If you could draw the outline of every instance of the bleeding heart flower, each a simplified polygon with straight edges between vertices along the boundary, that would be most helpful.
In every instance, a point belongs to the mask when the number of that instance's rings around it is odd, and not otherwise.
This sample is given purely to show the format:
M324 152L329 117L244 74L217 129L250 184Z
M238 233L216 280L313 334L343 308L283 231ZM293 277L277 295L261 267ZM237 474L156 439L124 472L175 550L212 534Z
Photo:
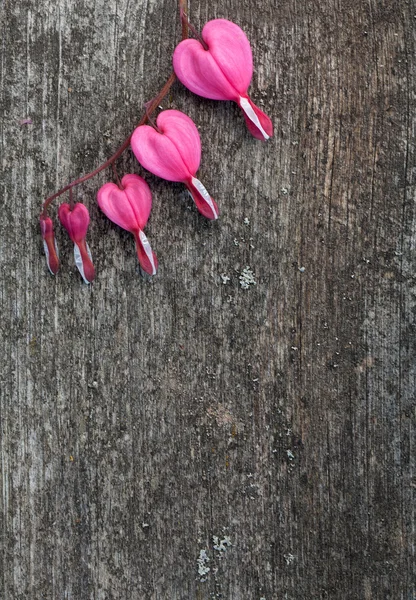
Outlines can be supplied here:
M44 249L47 261L47 264L50 272L54 275L58 272L59 266L59 255L55 237L53 229L53 224L52 219L41 214L40 219L40 224L43 241Z
M192 120L180 111L174 110L165 110L159 114L156 122L157 130L152 127L145 125L137 127L132 135L131 146L136 157L143 167L159 177L171 181L184 183L188 189L200 213L209 219L214 220L218 218L218 207L203 185L195 176L200 164L201 146L198 130Z
M74 243L74 251L75 263L83 278L86 283L91 283L95 276L95 270L92 261L90 250L85 238L87 233L90 219L88 209L82 203L78 203L71 209L70 204L64 203L59 207L58 214L61 223L67 231L71 239Z
M145 272L151 275L156 274L158 263L157 259L143 230L149 218L152 204L152 198L150 188L142 178L133 174L127 174L121 180L122 190L115 183L107 183L98 190L97 199L99 207L109 219L124 229L132 233L135 239L137 255L141 266Z
M252 78L253 68L252 54L249 42L245 34L236 24L224 19L217 19L207 22L202 31L202 38L206 45L207 49L197 39L186 39L179 43L174 52L173 59L174 71L181 82L194 93L207 98L217 100L231 100L236 102L243 111L247 126L254 137L259 139L266 140L273 135L273 128L270 118L252 102L247 93Z

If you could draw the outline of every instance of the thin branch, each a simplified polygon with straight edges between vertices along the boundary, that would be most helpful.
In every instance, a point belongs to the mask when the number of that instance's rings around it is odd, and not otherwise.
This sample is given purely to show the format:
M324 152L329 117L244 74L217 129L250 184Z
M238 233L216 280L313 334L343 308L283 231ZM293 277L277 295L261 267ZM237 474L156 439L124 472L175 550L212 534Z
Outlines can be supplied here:
M94 170L71 182L47 198L43 203L41 215L47 217L47 210L49 206L55 199L76 186L92 178L105 169L114 164L114 163L130 145L132 133L130 134L112 156L106 161ZM176 79L175 73L172 72L169 78L156 96L146 107L146 111L142 118L136 127L146 124L152 114L164 98L168 93ZM181 38L183 40L188 38L189 32L188 26L189 22L186 14L187 6L186 0L178 0L182 27Z

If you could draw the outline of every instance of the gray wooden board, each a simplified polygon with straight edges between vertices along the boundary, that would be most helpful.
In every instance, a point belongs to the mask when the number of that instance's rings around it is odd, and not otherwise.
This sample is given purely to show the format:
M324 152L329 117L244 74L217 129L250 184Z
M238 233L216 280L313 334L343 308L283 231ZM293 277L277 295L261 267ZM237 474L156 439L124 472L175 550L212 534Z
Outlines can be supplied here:
M218 202L222 218L210 224L196 212L181 184L170 184L143 172L129 150L117 164L118 172L143 174L153 190L154 208L146 231L160 262L159 274L150 281L139 276L132 236L106 220L95 204L95 191L113 176L109 170L75 190L75 199L87 203L93 218L88 238L98 274L93 286L85 286L73 265L72 244L60 225L56 226L62 266L57 278L48 274L38 228L41 199L109 157L140 119L145 101L154 97L170 73L172 51L181 36L175 2L114 0L1 0L0 124L1 158L1 431L1 599L92 599L415 600L415 182L415 1L310 0L190 2L190 17L198 28L215 16L237 21L252 41L255 64L251 95L273 119L276 136L266 144L252 139L236 105L196 98L177 82L162 106L181 109L194 119L201 133L203 152L199 177ZM243 290L238 279L248 265L257 283ZM210 569L204 577L197 572L202 563ZM198 561L202 549L210 561ZM18 125L28 117L33 125Z

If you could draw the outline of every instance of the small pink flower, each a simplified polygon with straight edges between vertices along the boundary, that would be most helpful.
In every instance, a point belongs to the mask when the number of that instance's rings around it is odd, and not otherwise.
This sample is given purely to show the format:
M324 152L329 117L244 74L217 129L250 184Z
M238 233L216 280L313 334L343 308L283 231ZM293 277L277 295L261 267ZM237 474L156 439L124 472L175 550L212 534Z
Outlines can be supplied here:
M149 218L152 204L152 198L149 186L141 177L133 174L127 174L121 179L122 190L115 183L107 183L98 190L97 199L99 207L110 220L134 235L138 259L143 270L150 275L156 274L158 263L157 259L143 230Z
M40 220L40 224L43 241L43 244L48 266L50 272L54 275L58 272L59 266L59 255L55 237L53 229L53 224L52 219L41 214Z
M95 276L95 270L92 261L90 249L86 241L86 236L90 220L89 214L88 210L84 204L78 203L71 209L70 204L64 203L59 207L58 214L61 223L68 233L71 239L74 243L74 251L75 263L83 278L86 283L91 283Z
M174 52L173 59L173 64L176 75L185 86L194 93L207 98L217 100L231 100L236 102L243 111L247 126L254 137L262 140L266 140L273 135L273 128L270 118L252 102L247 93L252 78L253 70L252 54L249 42L245 34L236 24L224 19L217 19L207 22L202 31L202 38L208 49L204 48L201 42L195 39L186 39L179 43Z
M192 120L180 111L174 110L165 110L159 114L156 122L157 130L152 127L145 125L137 127L133 133L131 140L131 146L136 157L143 167L152 173L166 180L185 183L200 213L209 219L214 220L218 218L218 207L203 185L195 176L200 164L201 152L201 145L198 131Z

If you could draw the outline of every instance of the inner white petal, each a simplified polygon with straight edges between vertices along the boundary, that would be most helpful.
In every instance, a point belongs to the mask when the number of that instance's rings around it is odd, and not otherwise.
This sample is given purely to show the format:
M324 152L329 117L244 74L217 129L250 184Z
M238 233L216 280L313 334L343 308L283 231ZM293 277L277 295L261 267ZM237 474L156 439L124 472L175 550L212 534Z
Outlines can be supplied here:
M90 284L90 282L85 276L83 263L81 253L79 248L77 244L74 243L74 255L76 267L77 267L85 283ZM87 253L92 261L92 257L90 249L88 245L88 243L86 243Z
M43 240L43 244L44 250L46 256L48 269L53 274L51 269L50 266L50 255L49 251L48 246L45 240Z
M151 263L152 269L153 270L152 275L156 274L156 268L155 264L152 250L149 242L146 236L143 231L139 230L139 237L146 255Z
M270 136L266 133L261 124L258 117L249 102L247 98L240 97L240 105L243 110L246 114L249 119L256 125L261 132L266 141Z
M218 219L218 215L216 211L210 195L204 186L201 181L193 177L192 179L192 183L199 192L203 198L207 203L211 209L214 215L214 219Z

